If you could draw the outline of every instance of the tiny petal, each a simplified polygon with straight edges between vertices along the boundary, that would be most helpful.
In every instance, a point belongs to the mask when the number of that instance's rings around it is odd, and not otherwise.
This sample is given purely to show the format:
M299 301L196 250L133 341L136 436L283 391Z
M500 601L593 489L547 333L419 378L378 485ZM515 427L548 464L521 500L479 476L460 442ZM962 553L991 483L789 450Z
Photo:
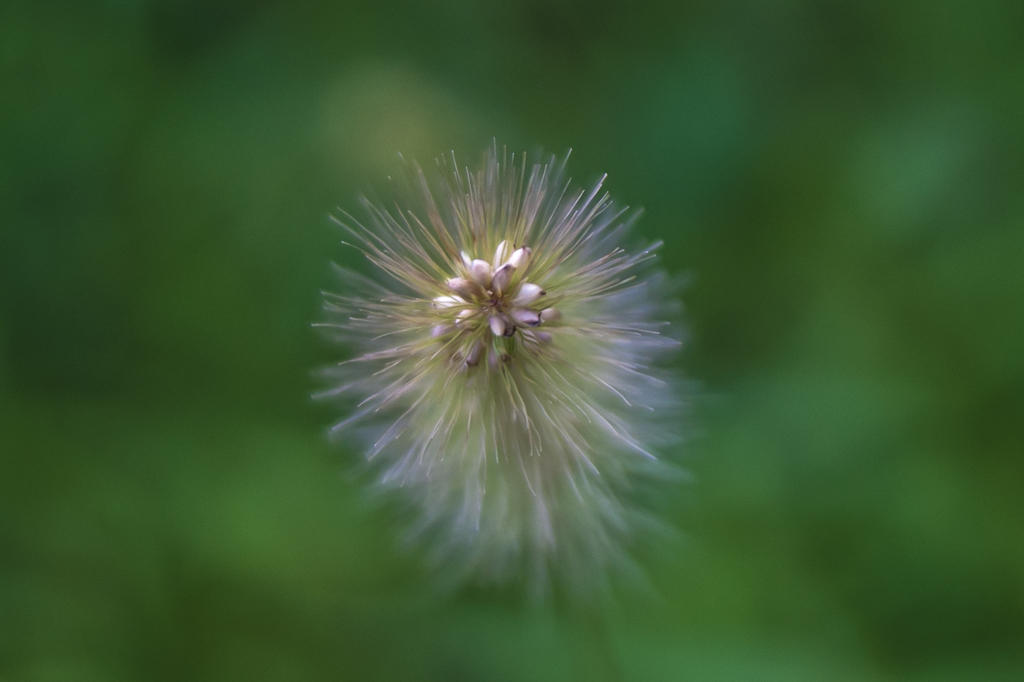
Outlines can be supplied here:
M498 268L492 279L492 287L496 293L501 294L507 288L516 269L514 265L507 263Z
M466 269L471 268L472 260L468 253L463 250L460 254L463 264Z
M491 265L485 260L477 259L472 261L469 267L469 273L471 278L482 287L486 289L490 287L491 283Z
M500 264L504 262L508 257L511 247L507 239L500 243L495 252L493 263L494 267L498 268Z
M460 326L468 320L474 313L473 309L467 308L458 313L457 317L455 322L456 326Z
M460 277L456 277L448 280L447 285L451 290L468 300L478 297L483 295L483 291L478 284L470 280Z
M496 336L504 336L506 332L506 325L502 316L494 315L489 318L488 323L492 333Z
M553 338L551 334L547 332L543 331L534 331L533 335L539 343L550 343Z
M433 338L437 338L442 336L450 332L454 329L451 325L437 325L432 328L431 334Z
M548 308L541 311L540 315L541 321L546 322L551 322L560 320L562 316L560 311L554 308Z
M513 300L513 304L517 306L526 306L531 304L547 293L539 286L531 283L523 283L519 291Z
M512 319L517 323L526 326L532 327L540 324L541 319L540 314L533 310L528 308L517 308L512 310L511 315Z
M513 252L509 259L509 263L520 269L525 269L529 264L532 254L532 250L528 247L524 246Z
M466 304L465 300L457 296L440 296L433 299L433 304L435 308L441 309Z

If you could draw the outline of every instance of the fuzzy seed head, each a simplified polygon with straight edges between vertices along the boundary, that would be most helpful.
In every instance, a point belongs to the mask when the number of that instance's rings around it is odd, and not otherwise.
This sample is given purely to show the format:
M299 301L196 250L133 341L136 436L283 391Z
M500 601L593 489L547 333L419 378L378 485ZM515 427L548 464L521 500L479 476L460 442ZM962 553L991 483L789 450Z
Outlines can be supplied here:
M407 509L407 538L424 552L448 582L523 583L539 596L554 587L585 597L607 589L609 576L630 573L634 567L627 549L651 522L635 492L637 480L662 476L668 468L652 451L674 440L680 408L674 378L662 365L679 346L663 322L676 305L662 274L651 270L652 248L629 253L620 246L631 221L597 186L588 191L576 190L564 176L564 161L532 165L491 148L479 170L459 169L454 158L440 160L436 179L412 167L410 192L390 211L366 201L367 224L346 215L340 222L382 276L379 282L339 268L346 292L325 295L329 330L357 355L326 372L332 386L321 395L348 399L353 412L332 431L359 433L379 481Z

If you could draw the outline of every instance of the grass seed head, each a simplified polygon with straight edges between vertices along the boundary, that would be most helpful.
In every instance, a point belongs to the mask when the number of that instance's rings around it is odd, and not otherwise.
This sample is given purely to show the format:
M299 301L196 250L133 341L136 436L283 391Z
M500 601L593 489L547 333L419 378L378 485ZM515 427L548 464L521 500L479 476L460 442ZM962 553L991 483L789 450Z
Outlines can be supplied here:
M607 589L609 576L634 572L628 548L650 520L635 492L638 479L661 476L667 467L652 453L673 440L680 409L676 382L664 364L680 345L665 325L675 303L665 276L652 268L653 248L629 251L621 246L634 216L616 206L598 183L588 191L575 188L565 175L565 160L532 164L493 147L475 171L457 166L454 157L438 160L436 175L410 166L411 191L390 209L365 201L366 220L345 216L339 221L379 273L375 280L341 269L345 291L324 296L330 320L324 326L356 354L327 372L331 386L323 395L350 399L351 413L333 431L359 433L382 486L407 506L407 538L423 551L448 582L522 583L538 596L556 587L584 597Z

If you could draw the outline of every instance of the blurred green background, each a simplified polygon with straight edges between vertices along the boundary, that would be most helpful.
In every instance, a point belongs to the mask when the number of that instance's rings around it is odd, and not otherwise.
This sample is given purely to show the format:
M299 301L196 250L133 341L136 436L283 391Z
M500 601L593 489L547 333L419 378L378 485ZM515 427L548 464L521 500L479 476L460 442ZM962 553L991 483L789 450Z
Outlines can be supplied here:
M398 168L397 151L426 163L449 149L474 165L493 137L515 149L575 150L570 168L581 183L606 172L615 198L646 209L640 236L665 240L663 267L693 280L684 295L692 339L681 365L701 386L691 441L675 456L695 474L664 506L686 538L643 559L659 597L630 597L608 617L611 647L629 681L1024 680L1024 4L1016 2L733 0L663 3L566 0L317 2L313 0L47 0L0 3L0 680L418 680L466 682L573 679L573 639L552 612L501 594L433 595L414 561L397 550L388 510L367 504L354 469L360 453L327 445L323 433L337 414L310 401L312 369L337 357L308 327L319 317L319 289L336 287L328 262L357 262L326 217Z

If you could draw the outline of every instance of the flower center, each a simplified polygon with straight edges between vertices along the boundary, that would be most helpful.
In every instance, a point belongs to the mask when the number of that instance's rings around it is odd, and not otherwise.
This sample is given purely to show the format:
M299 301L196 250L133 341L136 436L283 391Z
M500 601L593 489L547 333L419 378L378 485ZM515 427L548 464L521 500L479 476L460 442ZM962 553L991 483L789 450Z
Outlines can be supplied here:
M434 298L433 303L446 323L436 326L434 335L441 338L457 332L462 342L454 345L458 349L454 354L468 367L476 366L485 355L493 367L499 359L508 362L510 356L499 340L512 337L519 331L525 342L548 343L551 335L535 329L544 323L557 320L560 316L557 310L540 306L546 293L540 286L526 280L532 252L528 246L514 248L504 240L496 250L493 260L473 259L463 251L458 269L460 275L447 280L446 286L453 294Z

